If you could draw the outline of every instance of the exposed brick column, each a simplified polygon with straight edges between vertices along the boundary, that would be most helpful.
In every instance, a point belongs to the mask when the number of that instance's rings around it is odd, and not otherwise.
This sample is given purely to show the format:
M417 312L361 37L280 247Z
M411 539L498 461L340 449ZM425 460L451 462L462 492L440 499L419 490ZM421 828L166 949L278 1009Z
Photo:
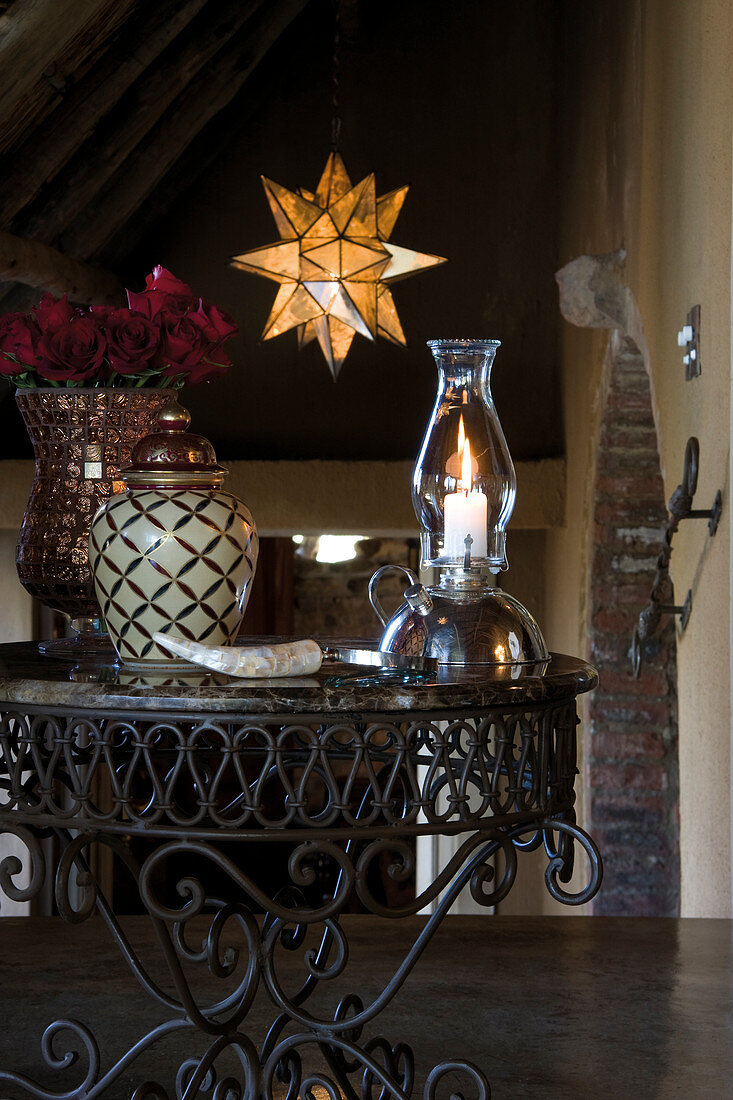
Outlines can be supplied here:
M628 647L639 612L648 602L667 514L647 375L638 349L629 340L610 365L597 460L593 515L589 595L589 660L600 670L600 687L591 698L584 747L584 777L590 832L602 850L605 868L604 884L592 908L598 914L674 916L679 914L679 849L676 665L674 624L670 616L646 647L641 677L632 678Z

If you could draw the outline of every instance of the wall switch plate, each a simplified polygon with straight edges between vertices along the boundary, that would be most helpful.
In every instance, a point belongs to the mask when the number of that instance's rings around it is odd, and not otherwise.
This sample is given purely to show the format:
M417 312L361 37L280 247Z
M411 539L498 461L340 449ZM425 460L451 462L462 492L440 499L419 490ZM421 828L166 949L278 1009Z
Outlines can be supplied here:
M682 360L685 366L685 378L689 380L700 375L701 371L699 338L700 330L700 315L701 309L700 305L696 305L688 312L685 326L678 332L677 337L678 345L686 350Z

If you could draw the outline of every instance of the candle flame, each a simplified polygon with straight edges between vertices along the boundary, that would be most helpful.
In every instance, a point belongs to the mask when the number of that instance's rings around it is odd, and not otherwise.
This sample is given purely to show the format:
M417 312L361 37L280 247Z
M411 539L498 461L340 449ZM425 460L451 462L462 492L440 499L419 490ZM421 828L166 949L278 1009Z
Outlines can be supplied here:
M467 492L470 490L472 482L472 461L470 443L465 434L465 430L463 422L463 417L461 416L459 425L458 438L458 452L461 463L461 488Z
M462 464L462 477L463 487L466 491L470 491L472 480L472 460L469 440L466 439L463 453Z

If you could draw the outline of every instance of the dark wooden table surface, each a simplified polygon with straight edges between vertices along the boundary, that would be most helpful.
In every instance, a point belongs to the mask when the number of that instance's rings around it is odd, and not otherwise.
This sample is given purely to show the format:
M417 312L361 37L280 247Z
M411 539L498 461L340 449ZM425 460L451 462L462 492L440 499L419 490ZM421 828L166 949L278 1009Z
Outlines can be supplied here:
M698 1097L710 1100L733 1097L732 921L572 917L449 917L397 998L378 1021L380 1034L411 1042L418 1060L418 1097L424 1075L435 1062L450 1056L470 1058L488 1073L495 1100L643 1100ZM104 1065L158 1020L160 1012L136 986L97 917L73 928L54 918L5 918L0 925L0 1068L20 1069L36 1077L41 1073L40 1036L48 1021L70 1016L91 1024L99 1037ZM394 970L421 922L419 917L390 922L359 916L346 918L352 949L348 972L359 975L355 983L377 991ZM128 920L131 935L146 953L154 954L153 937L144 917ZM117 1082L109 1096L126 1097L145 1075L140 1062L133 1073ZM149 1075L165 1082L167 1053L158 1048ZM259 1031L271 1016L271 1006L263 1003L245 1029ZM179 1064L180 1052L170 1039L170 1072ZM3 1099L23 1093L0 1088Z

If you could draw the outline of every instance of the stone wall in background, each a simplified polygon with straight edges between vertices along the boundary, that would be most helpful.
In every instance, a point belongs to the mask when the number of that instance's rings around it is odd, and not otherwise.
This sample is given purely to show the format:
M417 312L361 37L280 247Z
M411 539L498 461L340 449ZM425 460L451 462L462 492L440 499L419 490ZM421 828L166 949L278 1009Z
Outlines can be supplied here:
M379 640L382 628L368 601L367 592L369 580L376 569L385 564L400 564L418 571L418 539L369 538L357 543L357 557L347 561L334 563L317 562L313 556L317 539L308 539L296 550L294 572L294 634L298 636L331 636ZM379 587L380 600L389 615L403 602L402 594L409 581L396 573L384 577Z

